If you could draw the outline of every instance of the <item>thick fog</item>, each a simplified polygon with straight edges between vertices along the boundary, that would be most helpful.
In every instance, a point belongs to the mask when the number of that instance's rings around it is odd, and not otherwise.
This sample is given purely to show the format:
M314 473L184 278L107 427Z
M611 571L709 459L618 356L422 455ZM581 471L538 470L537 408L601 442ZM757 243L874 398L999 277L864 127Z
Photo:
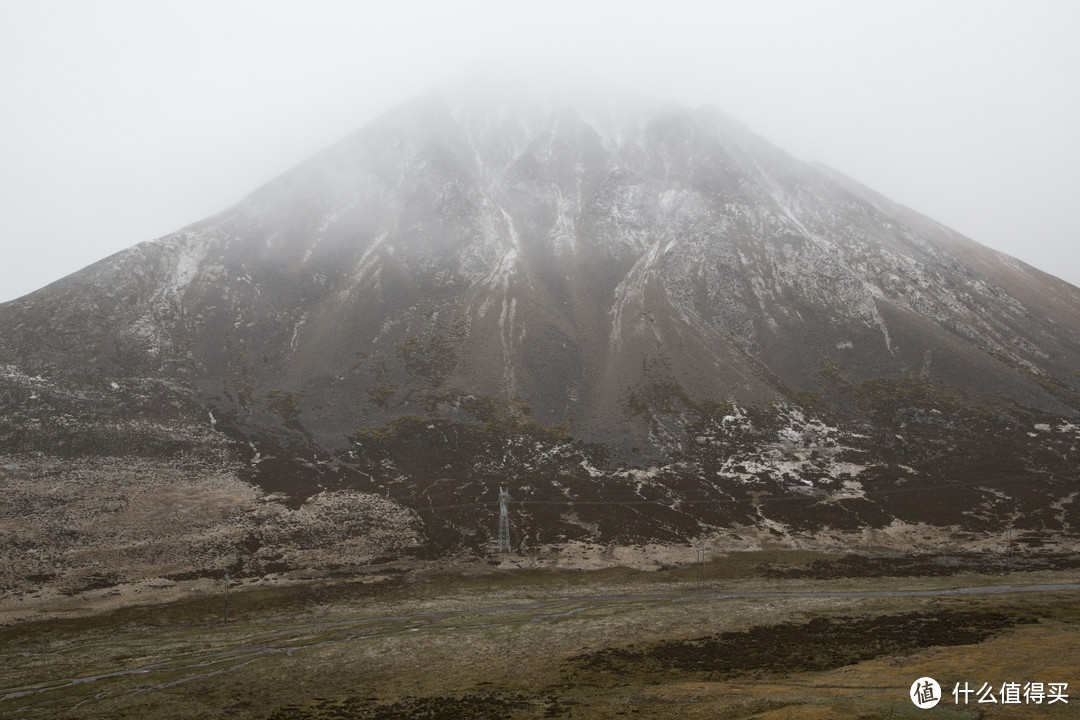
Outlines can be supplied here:
M1080 170L1080 2L843 2L508 2L502 1L369 3L316 1L61 2L0 0L0 302L20 296L123 248L159 236L224 209L255 188L400 102L482 64L517 67L553 77L585 76L662 100L717 106L801 159L824 163L975 239L1080 286L1080 241L1073 218Z

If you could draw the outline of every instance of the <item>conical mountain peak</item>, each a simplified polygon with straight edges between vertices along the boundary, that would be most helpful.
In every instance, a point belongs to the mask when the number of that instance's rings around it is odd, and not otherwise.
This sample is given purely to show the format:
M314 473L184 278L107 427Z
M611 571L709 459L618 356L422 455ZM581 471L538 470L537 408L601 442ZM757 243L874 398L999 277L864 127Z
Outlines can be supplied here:
M1022 478L1068 468L1072 422L1080 410L1080 291L977 244L830 171L799 162L719 111L596 93L534 92L521 83L493 82L439 88L392 110L215 217L130 249L0 310L0 389L11 399L0 435L7 452L123 456L125 446L165 463L180 455L211 464L227 457L238 478L299 503L334 486L381 492L410 507L436 486L451 503L517 476L515 493L605 501L607 492L669 498L666 511L630 517L615 511L577 529L596 540L627 531L638 540L687 539L709 528L761 522L771 527L856 528L861 523L965 523L962 507L934 513L886 494L898 481L938 482L958 467L948 448L966 448L959 472L1015 467ZM707 503L669 527L661 515L690 497L738 500L726 509ZM755 518L733 508L765 496L831 502L821 517L802 505L758 503ZM470 521L438 525L422 542L465 544ZM1046 451L1032 461L1027 432L1046 434ZM573 532L557 517L555 535Z

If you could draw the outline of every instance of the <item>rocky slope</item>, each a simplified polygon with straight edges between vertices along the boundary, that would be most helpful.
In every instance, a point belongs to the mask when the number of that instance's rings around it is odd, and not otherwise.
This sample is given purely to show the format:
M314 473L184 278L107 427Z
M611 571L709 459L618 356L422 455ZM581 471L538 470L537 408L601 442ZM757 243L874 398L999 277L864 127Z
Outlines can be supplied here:
M0 472L10 498L4 532L10 586L26 586L25 576L60 577L80 547L99 548L104 540L68 538L75 521L46 498L105 524L128 516L108 503L140 494L148 510L171 501L161 482L212 505L207 477L226 482L233 512L194 524L216 538L217 550L169 556L173 571L230 565L253 572L316 561L291 555L300 541L277 526L304 512L310 547L341 548L359 563L387 554L490 549L496 525L498 485L511 487L516 545L720 542L824 542L830 535L895 545L886 531L926 527L926 537L983 538L1012 526L1035 543L1070 543L1075 536L1080 397L1080 290L958 235L832 171L798 162L719 111L620 98L572 98L456 88L423 96L389 113L220 214L163 238L138 245L0 309ZM184 536L183 523L144 530L131 518L127 558ZM357 521L337 521L330 505Z

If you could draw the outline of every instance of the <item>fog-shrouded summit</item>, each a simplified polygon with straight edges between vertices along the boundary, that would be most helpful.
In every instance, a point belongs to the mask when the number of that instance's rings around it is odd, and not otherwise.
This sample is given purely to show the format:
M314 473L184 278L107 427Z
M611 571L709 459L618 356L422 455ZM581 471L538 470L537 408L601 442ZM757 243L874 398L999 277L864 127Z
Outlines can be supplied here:
M483 543L492 490L505 477L518 478L517 498L643 501L631 522L618 511L522 506L522 543L587 537L605 541L680 540L735 527L856 532L919 524L984 530L1006 522L995 508L1009 506L1009 523L1036 513L1040 526L1070 533L1080 406L1080 290L969 240L827 168L802 164L721 111L596 92L534 92L504 81L439 89L400 106L216 216L129 249L0 309L0 451L31 465L33 457L127 458L221 469L300 509L332 492L377 492L410 509L442 501L481 503L476 511L393 526L430 552ZM938 485L950 482L952 500L919 507L896 489Z

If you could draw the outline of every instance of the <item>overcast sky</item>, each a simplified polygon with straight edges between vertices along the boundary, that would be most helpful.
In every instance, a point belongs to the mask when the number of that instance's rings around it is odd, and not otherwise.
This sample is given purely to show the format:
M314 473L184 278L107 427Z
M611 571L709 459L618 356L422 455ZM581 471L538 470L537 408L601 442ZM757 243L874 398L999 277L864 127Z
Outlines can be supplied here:
M232 205L252 190L395 105L487 61L571 70L678 103L716 105L800 159L822 162L980 242L1080 285L1080 238L1074 218L1080 199L1080 1L882 1L606 2L514 1L364 2L241 0L0 0L0 302L20 296L128 246L161 236Z

